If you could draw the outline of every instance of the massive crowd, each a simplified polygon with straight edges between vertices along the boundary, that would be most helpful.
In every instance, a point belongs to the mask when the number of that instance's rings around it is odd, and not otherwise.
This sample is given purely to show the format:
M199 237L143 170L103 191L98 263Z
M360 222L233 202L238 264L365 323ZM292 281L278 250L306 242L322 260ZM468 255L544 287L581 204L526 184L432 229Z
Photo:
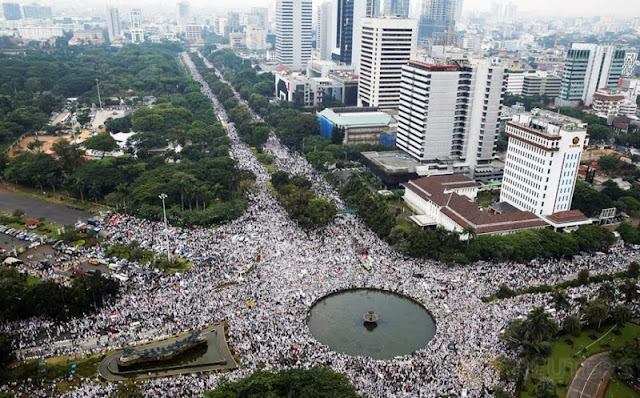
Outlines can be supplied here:
M184 53L183 60L212 102L233 143L231 153L240 167L256 174L257 188L248 193L249 205L243 216L219 228L197 228L186 230L170 227L165 240L162 224L126 217L106 227L110 243L137 241L157 252L185 253L195 265L190 272L172 275L140 271L130 267L121 298L95 315L57 325L38 318L3 326L19 334L20 356L26 358L75 353L88 354L163 337L225 319L229 320L229 344L236 349L245 368L223 375L232 380L246 376L259 366L268 368L327 366L347 374L358 391L372 397L436 397L440 395L478 397L489 395L488 389L500 383L492 361L507 350L497 335L514 318L550 301L547 294L527 295L485 304L479 298L494 293L502 282L513 288L564 280L586 267L593 274L620 270L636 256L622 247L612 248L611 253L565 260L534 261L528 264L502 264L478 263L458 268L449 268L439 263L404 258L378 238L353 215L340 215L326 228L310 233L302 231L289 218L265 185L270 176L257 160L248 146L240 141L232 123L228 123L225 111L202 78L188 56ZM387 360L376 360L333 352L313 338L306 323L307 314L313 302L331 292L353 287L372 287L401 293L423 303L436 321L436 334L426 347L410 355ZM282 146L272 135L264 149L275 156L277 167L294 175L301 174L313 181L316 195L341 203L334 189L299 155ZM143 382L145 396L201 396L204 390L214 388L220 374L153 379ZM118 385L85 380L82 386L65 393L70 397L108 397ZM42 386L24 383L0 388L28 391L31 396L47 396ZM571 297L594 296L597 286L568 289ZM361 248L365 248L372 268L369 273L360 266L364 260ZM141 322L140 330L129 327L134 322ZM249 307L247 301L254 301L257 305ZM456 350L448 348L454 342Z

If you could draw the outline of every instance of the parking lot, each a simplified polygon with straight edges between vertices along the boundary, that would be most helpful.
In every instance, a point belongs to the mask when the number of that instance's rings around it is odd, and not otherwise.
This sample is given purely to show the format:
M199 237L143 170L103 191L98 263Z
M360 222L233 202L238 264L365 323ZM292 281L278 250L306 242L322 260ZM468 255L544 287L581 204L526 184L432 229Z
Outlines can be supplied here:
M0 185L0 211L10 213L17 209L23 210L28 218L37 219L43 216L46 221L60 225L74 224L79 220L85 221L94 215L87 211L70 208L64 205L50 202L9 191L4 186Z

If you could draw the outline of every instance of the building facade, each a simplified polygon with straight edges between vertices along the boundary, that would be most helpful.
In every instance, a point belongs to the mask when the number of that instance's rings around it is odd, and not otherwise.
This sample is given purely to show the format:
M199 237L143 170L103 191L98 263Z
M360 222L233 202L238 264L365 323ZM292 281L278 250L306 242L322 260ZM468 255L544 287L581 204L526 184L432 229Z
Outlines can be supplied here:
M395 17L384 17L380 18L363 18L361 40L362 52L360 57L358 102L360 106L387 108L397 108L400 100L400 87L402 72L402 67L415 55L417 34L417 21L410 19L402 19Z
M23 5L23 14L24 18L29 19L52 19L52 11L51 7L37 5Z
M412 61L402 68L402 77L398 127L397 146L419 162L427 162L454 159L464 161L472 171L480 166L488 165L495 159L495 146L499 135L501 107L506 89L503 66L492 64L485 59L472 60L450 61L435 65Z
M617 88L620 79L626 51L617 49L612 46L603 46L594 44L574 43L567 53L565 59L561 84L561 90L558 105L576 106L582 101L586 106L591 105L594 93L598 90L604 88Z
M111 43L118 41L122 38L122 34L120 26L120 20L119 13L118 9L114 7L110 7L107 11L107 26L108 36Z
M20 20L22 17L21 9L20 4L16 3L3 3L2 5L4 18L7 20Z
M621 74L624 77L631 77L633 74L635 69L638 56L638 54L634 52L626 52L625 56L622 69Z
M193 24L193 19L191 13L191 4L187 1L182 1L177 4L178 9L177 18L178 28L185 29L187 24Z
M547 96L553 98L557 98L560 94L562 78L560 76L540 71L530 73L525 73L523 79L522 96Z
M145 40L144 35L144 31L142 25L141 9L132 9L130 16L130 29L131 39L132 43L143 43Z
M506 124L506 133L509 138L500 199L523 211L530 211L537 215L544 216L570 210L582 150L588 145L587 125L579 120L551 112L535 109L530 113L523 113L513 116L512 121Z
M333 34L334 21L333 16L333 3L328 1L321 4L318 8L318 14L317 33L316 37L317 43L316 47L318 51L318 60L331 60L335 40Z
M455 24L456 0L422 0L420 17L419 21L418 42L419 47L429 48L430 41L435 34L440 33L445 33L445 37L454 34ZM447 41L446 45L451 44Z
M386 0L384 3L384 8L380 14L383 15L393 16L397 16L401 18L405 18L405 19L409 17L409 13L410 1L408 0Z
M184 26L185 32L185 38L188 43L194 44L203 42L202 34L203 26L201 25L189 23Z
M276 6L276 61L280 64L285 65L296 70L301 70L305 68L307 63L311 58L312 46L312 0L278 0Z

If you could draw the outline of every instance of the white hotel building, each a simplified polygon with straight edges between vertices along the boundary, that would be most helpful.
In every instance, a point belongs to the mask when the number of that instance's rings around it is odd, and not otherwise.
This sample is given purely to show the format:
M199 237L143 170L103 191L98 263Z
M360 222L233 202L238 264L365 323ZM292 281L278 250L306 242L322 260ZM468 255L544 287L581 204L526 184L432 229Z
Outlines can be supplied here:
M359 106L386 108L397 108L400 100L400 89L402 73L402 67L415 55L417 39L417 21L412 19L404 19L393 17L385 17L381 18L366 18L362 19L361 37L354 37L354 40L361 40L359 55L359 71L358 102Z
M311 60L312 48L312 0L278 0L276 4L276 41L275 50L277 63L287 66L294 70L305 70L307 63Z
M515 115L512 121L507 123L506 130L509 140L505 164L500 200L508 203L521 210L528 211L540 216L545 216L570 209L582 151L588 145L587 124L575 119L551 112L535 109L528 113Z

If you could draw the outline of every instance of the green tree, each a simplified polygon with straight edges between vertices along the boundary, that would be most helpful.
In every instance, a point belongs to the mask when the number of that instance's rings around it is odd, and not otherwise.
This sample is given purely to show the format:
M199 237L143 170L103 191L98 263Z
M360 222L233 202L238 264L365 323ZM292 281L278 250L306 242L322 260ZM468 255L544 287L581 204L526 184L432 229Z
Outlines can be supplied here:
M597 300L593 300L586 305L585 312L585 317L589 325L599 330L603 321L608 317L609 313L607 306L602 302Z
M103 159L106 153L114 151L118 148L118 144L114 138L108 133L104 133L95 135L85 140L82 144L85 148L102 152L102 157Z
M640 376L640 346L635 343L630 343L622 347L615 349L611 352L610 356L615 366L616 374L621 380L628 381L636 381Z
M590 273L588 269L582 269L578 272L577 277L577 281L582 285L584 285L588 283L588 281L589 283Z
M615 300L616 290L614 285L610 281L606 281L601 284L598 290L598 298L603 302L609 305Z
M555 382L549 378L545 378L537 385L535 395L538 398L557 398L556 387Z
M276 373L261 371L256 371L250 376L235 382L228 382L224 381L214 390L205 392L205 398L266 398L289 397L322 398L354 398L358 397L354 387L350 384L346 375L337 373L329 368L314 367L310 369L294 369L282 370Z
M587 133L590 137L590 140L597 141L607 141L613 137L613 131L607 126L599 124L590 124L587 129Z
M318 169L322 168L325 164L329 163L333 163L335 159L332 153L327 151L314 151L316 152L311 152L306 155L307 159L311 164L314 168Z
M629 265L627 269L627 272L631 278L637 278L640 274L640 263L634 261L629 264Z
M84 161L84 156L85 152L76 145L64 139L60 139L53 144L52 148L58 160L64 174L68 176L72 175Z
M308 207L308 211L311 222L315 227L319 227L325 225L330 221L331 221L336 214L336 205L321 198L316 198L309 201Z
M639 296L638 289L636 285L637 281L633 279L626 279L619 287L619 291L624 297L626 303L630 303L638 299Z
M540 306L534 308L527 316L523 324L524 331L523 336L526 339L530 341L548 341L555 337L559 328L557 322L551 318L549 314L544 309L544 307Z
M613 174L618 174L621 169L621 162L615 154L609 155L603 155L599 158L598 163L598 168L602 171Z
M582 325L578 317L573 315L565 318L562 325L562 328L564 332L572 335L578 337L582 329Z
M611 315L614 321L618 326L622 327L626 323L631 320L633 315L632 311L630 307L626 305L616 305L611 311Z
M334 144L342 145L344 143L345 135L345 130L343 127L339 127L335 125L334 126L332 130L331 141Z
M567 292L563 290L559 290L561 291L557 291L553 292L552 296L552 300L554 307L557 311L570 309L571 307L568 296Z
M12 336L6 333L0 333L0 374L3 369L7 367L9 364L15 360L15 356L13 350L13 342L14 340Z

